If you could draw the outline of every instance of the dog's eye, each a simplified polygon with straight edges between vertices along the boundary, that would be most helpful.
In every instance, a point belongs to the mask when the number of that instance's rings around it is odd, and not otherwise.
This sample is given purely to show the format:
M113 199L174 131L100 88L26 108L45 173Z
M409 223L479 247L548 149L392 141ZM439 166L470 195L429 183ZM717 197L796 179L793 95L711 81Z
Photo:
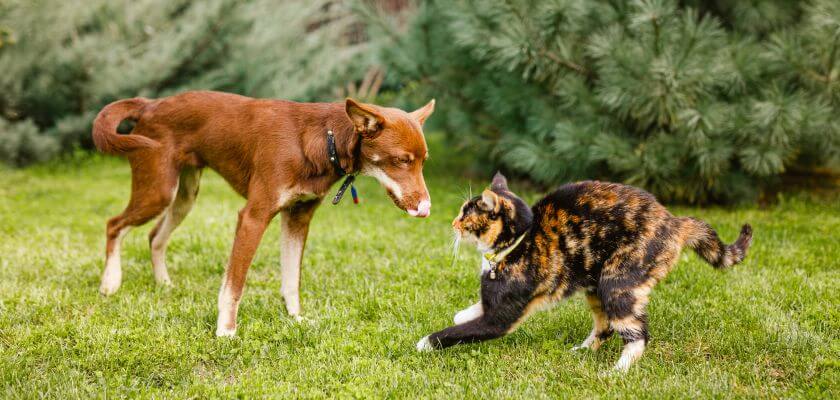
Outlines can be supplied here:
M397 166L406 166L410 164L411 160L409 156L397 156L392 159L393 164Z

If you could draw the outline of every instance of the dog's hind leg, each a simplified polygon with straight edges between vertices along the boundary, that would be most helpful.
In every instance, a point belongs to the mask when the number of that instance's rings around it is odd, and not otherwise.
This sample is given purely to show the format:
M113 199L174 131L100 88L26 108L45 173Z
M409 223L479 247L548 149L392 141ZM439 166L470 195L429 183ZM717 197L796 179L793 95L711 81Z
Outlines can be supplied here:
M311 219L316 208L320 204L320 200L313 200L295 205L290 210L281 212L281 291L288 314L296 319L300 318L301 309L299 296L300 272L303 253Z
M106 262L99 291L104 295L111 295L119 289L122 279L120 252L121 243L124 237L132 227L141 225L161 214L171 203L177 183L177 171L168 164L161 163L156 155L141 154L130 156L132 171L132 189L131 198L126 208L122 213L108 221L106 231Z
M198 193L201 170L193 167L187 167L181 171L177 187L177 192L174 199L150 233L149 238L154 276L157 283L167 285L171 284L166 265L165 259L167 246L172 233L183 220L192 208Z

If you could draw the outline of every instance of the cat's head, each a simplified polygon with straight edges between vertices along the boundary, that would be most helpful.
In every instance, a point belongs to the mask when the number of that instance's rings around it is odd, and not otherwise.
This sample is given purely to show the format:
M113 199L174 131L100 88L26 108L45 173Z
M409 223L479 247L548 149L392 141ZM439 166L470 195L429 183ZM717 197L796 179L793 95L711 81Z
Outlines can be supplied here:
M528 230L531 224L532 214L530 207L524 201L509 190L506 179L501 173L496 173L490 187L483 191L481 195L468 200L462 205L459 215L453 220L452 225L456 233L459 237L475 243L481 251L501 248L512 244L517 238Z

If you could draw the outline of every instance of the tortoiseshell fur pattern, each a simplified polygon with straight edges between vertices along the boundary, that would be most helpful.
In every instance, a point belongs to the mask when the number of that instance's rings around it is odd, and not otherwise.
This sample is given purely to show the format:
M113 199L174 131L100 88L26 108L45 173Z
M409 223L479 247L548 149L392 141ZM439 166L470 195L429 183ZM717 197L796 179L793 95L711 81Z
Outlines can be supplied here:
M595 350L615 332L623 339L625 346L615 369L625 371L641 355L648 340L647 305L651 289L671 271L683 246L687 246L716 268L728 267L743 261L753 234L749 225L744 225L736 242L731 245L724 244L709 224L693 218L672 216L651 194L636 188L620 184L589 181L568 184L547 195L531 207L509 190L505 178L497 173L490 188L465 203L453 224L456 234L475 243L480 251L498 253L510 248L521 235L524 239L494 266L495 275L485 269L481 278L481 302L456 315L456 325L430 335L418 342L418 350L432 350L459 344L498 338L511 332L533 311L583 290L593 316L593 328L590 336L575 349L587 348Z

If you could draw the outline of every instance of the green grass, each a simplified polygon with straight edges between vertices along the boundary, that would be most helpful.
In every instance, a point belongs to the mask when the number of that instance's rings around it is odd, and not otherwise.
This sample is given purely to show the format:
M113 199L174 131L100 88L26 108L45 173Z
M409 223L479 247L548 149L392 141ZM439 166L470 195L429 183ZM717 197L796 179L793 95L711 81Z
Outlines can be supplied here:
M231 397L486 398L838 397L840 341L840 201L795 195L768 209L674 208L675 213L693 215L709 221L726 240L733 240L742 222L753 223L755 242L745 263L728 272L715 271L687 251L675 271L655 289L649 309L652 340L642 360L625 376L598 377L618 359L621 341L615 337L597 353L569 352L590 330L590 317L580 294L532 318L514 334L496 341L421 354L413 347L420 337L449 325L453 314L478 299L478 255L465 247L451 268L451 222L471 183L446 174L458 167L433 151L426 176L434 201L432 218L416 221L395 208L372 179L361 179L362 206L324 204L315 216L304 262L301 293L306 320L298 324L286 316L279 290L279 224L272 225L250 270L236 339L215 339L216 300L222 273L231 245L237 210L244 204L215 173L205 173L196 208L174 235L167 255L174 288L158 288L153 281L146 237L151 225L132 231L123 247L124 284L117 294L106 299L96 292L103 264L104 222L124 208L129 191L129 167L124 160L95 157L19 171L0 170L0 397ZM473 191L486 183L475 181Z

